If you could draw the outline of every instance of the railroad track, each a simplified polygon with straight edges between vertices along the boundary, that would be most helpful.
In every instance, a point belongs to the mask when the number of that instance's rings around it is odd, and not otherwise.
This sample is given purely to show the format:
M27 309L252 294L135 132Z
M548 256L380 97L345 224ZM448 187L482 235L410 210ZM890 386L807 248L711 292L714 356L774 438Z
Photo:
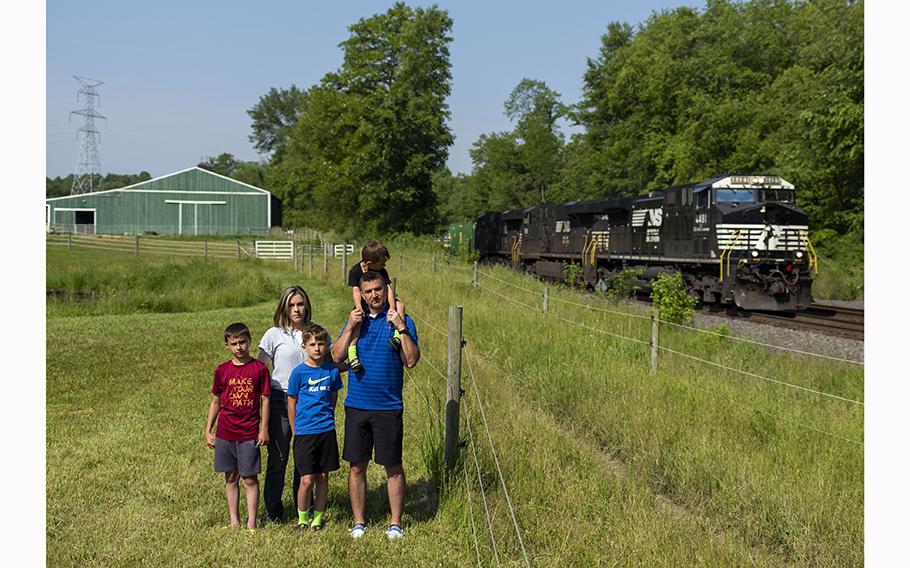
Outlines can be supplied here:
M864 310L821 304L811 304L808 309L798 312L775 312L749 311L733 308L710 311L714 314L797 330L807 331L859 340L864 340Z

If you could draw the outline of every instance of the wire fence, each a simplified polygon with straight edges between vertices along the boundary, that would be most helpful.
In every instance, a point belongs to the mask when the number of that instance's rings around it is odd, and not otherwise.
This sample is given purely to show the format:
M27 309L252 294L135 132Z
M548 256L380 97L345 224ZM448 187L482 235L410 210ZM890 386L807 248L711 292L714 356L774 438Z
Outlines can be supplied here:
M551 311L547 315L568 325L610 337L619 340L649 347L656 351L671 354L703 365L707 365L740 376L755 379L794 391L863 407L863 401L786 381L765 376L761 374L719 363L678 350L643 339L606 330L581 321L577 321ZM519 285L513 284L488 272L475 270L475 276L480 275L517 290L538 295L544 298L544 307L536 306L517 299L502 288L498 289L475 280L476 288L525 309L530 313L545 312L547 292L539 293ZM770 344L665 321L657 319L657 325L669 324L676 328L710 335L722 338L803 355L808 355L862 367L863 362ZM554 297L550 294L549 299L588 310L641 320L651 319L650 317L632 313L608 309ZM805 429L851 443L862 445L862 441L844 436L797 421L762 411L769 416ZM430 322L423 320L426 325L433 326ZM445 333L437 328L438 333Z
M633 319L650 320L650 316L606 308L588 303L582 303L563 298L543 290L534 290L508 281L495 275L490 271L475 269L474 273L478 276L486 277L512 288L545 299L549 302L554 302L578 307L597 312L610 314ZM660 324L668 325L694 332L719 337L724 339L757 345L768 348L845 363L853 365L864 366L862 361L818 353L749 339L698 328L665 320L660 320ZM482 286L478 280L477 287L491 292L506 300L526 308L534 310L544 310L543 304L539 306L532 305L526 302L519 301L492 288ZM431 263L431 260L416 258L412 259L425 263ZM462 270L470 271L472 269L457 267ZM440 264L440 266L454 267L454 265L446 265Z

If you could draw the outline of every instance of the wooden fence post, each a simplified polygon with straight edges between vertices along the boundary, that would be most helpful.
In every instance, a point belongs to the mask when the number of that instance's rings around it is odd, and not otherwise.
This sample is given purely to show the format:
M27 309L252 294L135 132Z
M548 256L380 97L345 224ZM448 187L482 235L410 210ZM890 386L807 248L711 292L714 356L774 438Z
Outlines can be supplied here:
M139 235L136 235L135 240L135 256L139 256L140 252L140 239Z
M329 244L323 242L323 274L326 275L328 271L328 248Z
M241 249L240 240L238 240L236 241L237 253L237 259L240 259L241 257Z
M659 345L659 310L655 309L651 316L652 324L652 330L650 346L651 346L651 372L656 374L658 367Z
M543 313L546 314L548 313L549 301L549 286L544 287L543 306Z
M342 285L346 284L347 268L347 243L342 243L342 254L341 273Z
M67 235L67 246L68 250L72 250L72 232L68 230Z
M206 238L204 241L204 257L207 257L208 255L208 242Z
M447 468L451 471L456 466L459 437L459 406L462 393L460 384L461 376L461 353L464 343L462 337L462 305L452 305L449 311L448 358L448 367L446 393L445 453L445 461Z
M309 258L308 267L308 275L309 277L313 277L313 246L311 243L309 246L309 251L308 260Z
M402 267L403 259L403 253L399 253L398 263L398 267L399 271Z
M477 288L478 282L478 261L474 261L473 267L472 282L472 288Z
M438 256L434 255L432 257L432 271L435 272L437 271L437 257Z

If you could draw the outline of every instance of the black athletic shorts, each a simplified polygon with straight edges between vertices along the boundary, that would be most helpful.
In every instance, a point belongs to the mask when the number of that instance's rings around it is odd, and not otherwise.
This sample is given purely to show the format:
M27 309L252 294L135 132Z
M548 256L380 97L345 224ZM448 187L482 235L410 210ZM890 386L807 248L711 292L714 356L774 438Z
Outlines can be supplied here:
M340 467L336 433L334 429L326 432L315 434L294 435L293 450L295 468L300 476L328 472L336 470Z
M370 460L375 445L375 463L386 466L396 466L402 463L403 422L401 410L386 411L378 410L363 410L345 406L345 424L343 460L353 463L366 462Z

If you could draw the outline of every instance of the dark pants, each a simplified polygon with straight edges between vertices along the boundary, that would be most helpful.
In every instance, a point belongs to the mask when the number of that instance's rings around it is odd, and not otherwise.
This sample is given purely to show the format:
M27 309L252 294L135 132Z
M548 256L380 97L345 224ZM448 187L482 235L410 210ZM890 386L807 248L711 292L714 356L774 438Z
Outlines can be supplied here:
M292 435L287 412L287 395L280 391L273 391L270 397L270 412L268 429L269 433L268 456L263 492L267 517L278 522L284 518L284 505L282 501L282 497L285 481L285 474L289 459L291 447ZM294 506L293 513L296 514L296 504L300 481L296 468L293 468L293 495L292 502Z

